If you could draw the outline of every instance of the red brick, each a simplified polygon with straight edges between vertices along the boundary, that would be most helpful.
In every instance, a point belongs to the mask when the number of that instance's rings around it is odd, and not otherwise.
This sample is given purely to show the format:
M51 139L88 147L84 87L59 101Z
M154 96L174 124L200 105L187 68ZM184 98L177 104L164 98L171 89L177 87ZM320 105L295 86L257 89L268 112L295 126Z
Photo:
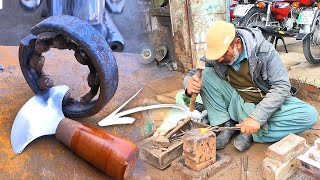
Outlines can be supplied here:
M181 62L188 63L192 64L192 58L188 56L180 56L179 58Z
M305 152L306 150L306 140L303 138L294 134L290 134L278 142L273 144L274 145L269 146L267 152L267 156L272 159L278 160L283 163L287 162L301 154Z
M193 67L194 66L190 63L186 62L182 62L182 63L184 67L184 68L188 69L192 69Z
M191 130L183 136L183 157L187 158L195 163L199 163L207 161L216 158L216 137L214 132L210 131L204 132L206 133L201 133L199 129L195 129Z
M220 153L221 154L217 153L217 161L211 165L210 165L206 168L199 171L196 171L186 166L185 167L185 162L183 158L178 158L176 162L175 160L171 165L173 173L179 176L179 178L172 178L174 179L193 180L197 180L212 179L213 176L229 165L232 161L228 153Z
M176 62L178 67L183 67L183 65L179 57L178 60Z
M214 157L215 158L199 163L197 163L192 160L188 158L184 158L186 166L196 171L202 171L200 170L204 169L213 164L216 162L216 158Z
M182 68L178 66L177 71L183 73L185 73L189 71L189 70Z
M319 92L319 88L315 86L308 84L304 84L302 88L307 91L312 92Z

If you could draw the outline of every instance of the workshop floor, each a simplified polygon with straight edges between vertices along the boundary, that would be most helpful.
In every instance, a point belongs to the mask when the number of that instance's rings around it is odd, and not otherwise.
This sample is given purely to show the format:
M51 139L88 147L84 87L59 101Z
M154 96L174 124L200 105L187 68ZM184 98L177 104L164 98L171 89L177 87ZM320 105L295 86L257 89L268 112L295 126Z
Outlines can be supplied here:
M40 14L44 4L33 14L22 11L18 4L13 1L4 0L4 7L0 14L0 45L5 45L0 47L0 64L4 66L4 71L0 72L0 179L111 179L104 174L77 156L52 136L41 137L34 141L19 155L14 155L10 142L10 132L15 116L25 102L31 98L34 94L26 83L19 66L18 57L18 45L20 40L29 34L30 28L42 19ZM157 68L155 63L147 65L139 64L137 55L126 53L115 53L119 68L120 79L118 89L114 97L100 113L90 118L78 119L79 121L98 127L97 123L126 101L143 86L143 91L125 108L141 106L156 100L156 95L171 92L182 88L183 73L169 71L165 68ZM56 85L65 84L70 87L72 95L77 97L81 94L88 91L88 87L86 81L88 69L77 63L70 51L60 51L52 50L46 54L46 61L45 71L54 78ZM248 178L254 180L261 179L261 162L265 157L265 153L269 144L253 144L249 150L243 153L237 152L231 143L227 148L221 151L229 154L232 159L230 164L210 179L240 179L240 157L245 154L249 156L248 169ZM302 53L302 44L292 39L287 40L289 53L285 54L280 41L279 52L289 71L289 76L301 82L320 87L320 66L315 66L306 62ZM136 8L136 4L131 0L126 2L131 6L125 8L124 14L111 15L127 43L125 52L135 52L135 47L146 41L143 23L134 21L140 13ZM135 142L151 135L153 127L161 123L159 119L154 120L142 113L132 115L137 119L134 124L108 127L101 128L108 132L125 137ZM170 167L164 170L159 170L139 159L133 173L132 179L180 179L178 173L172 171ZM308 130L300 136L307 139L308 144L312 145L314 140L320 136L320 130ZM320 113L320 103L319 98L307 98L309 103L316 107ZM299 173L290 179L310 179ZM319 121L314 128L320 129ZM6 8L11 6L13 9Z
M10 133L12 124L17 113L24 103L34 95L26 83L21 72L18 61L18 47L12 46L0 46L0 62L5 68L3 72L0 72L0 141L0 179L106 179L104 174L81 159L56 140L54 136L48 136L39 138L26 147L22 154L16 155L12 152L10 141ZM114 97L100 113L90 118L78 119L81 122L87 123L98 127L97 122L109 114L123 103L143 86L143 91L130 103L124 109L131 107L141 106L156 100L156 95L162 94L174 91L182 88L183 73L168 71L168 68L157 68L155 63L144 65L138 62L138 56L134 54L124 53L115 53L119 69L120 76L118 89ZM65 84L70 87L72 95L77 96L87 91L86 79L87 69L78 64L70 51L64 51L52 50L45 54L46 59L45 70L48 74L52 76L56 85ZM243 153L237 152L231 143L227 148L221 151L228 153L232 159L231 163L220 172L215 175L212 179L240 179L240 159L243 154L249 155L248 169L249 175L249 179L262 179L261 174L261 163L265 156L265 152L270 144L260 144L254 143L250 149ZM143 138L151 135L155 125L159 125L161 122L148 118L142 113L137 113L133 115L137 120L131 125L123 125L101 128L109 132L122 136L136 142ZM133 172L132 179L180 179L178 173L173 172L171 167L164 170L159 170L148 164L143 161L139 160ZM312 145L314 140L320 136L319 130L309 130L304 133L301 136L307 139L308 144ZM308 101L320 111L320 105L319 101ZM287 67L298 66L292 69L307 68L304 66L300 66L306 62L302 62L297 65L290 65ZM298 174L291 179L307 179L303 175ZM314 77L303 72L300 76ZM308 68L308 69L320 69L320 67L314 66ZM319 128L319 123L314 127Z

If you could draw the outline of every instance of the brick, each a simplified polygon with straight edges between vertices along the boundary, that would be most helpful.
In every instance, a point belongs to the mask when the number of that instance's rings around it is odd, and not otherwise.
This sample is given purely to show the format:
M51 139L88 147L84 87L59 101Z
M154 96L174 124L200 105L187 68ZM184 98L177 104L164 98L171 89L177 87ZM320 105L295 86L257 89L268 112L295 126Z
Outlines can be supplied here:
M305 152L306 150L306 140L303 138L294 134L290 134L278 142L273 144L274 145L269 146L267 151L267 155L269 158L277 160L283 163L287 162L301 154Z
M192 58L189 56L180 56L179 58L181 62L188 63L190 63L191 65L192 61Z
M218 152L217 155L216 162L206 168L199 171L196 171L190 168L185 165L185 161L183 158L179 158L175 161L172 163L171 168L174 174L178 175L179 178L175 178L173 179L193 180L203 180L212 179L213 176L229 165L232 161L228 153L224 153Z
M203 133L200 132L200 129L193 129L184 135L182 140L183 142L183 157L187 158L195 163L199 163L207 161L216 158L216 137L214 132L210 131Z
M306 90L306 91L313 92L317 92L318 93L319 92L319 88L315 86L308 84L304 84L302 88Z
M183 67L183 65L180 59L180 57L177 62L176 60L178 67Z
M192 142L190 142L184 146L190 146L185 148L184 147L183 156L184 157L186 157L192 160L196 163L204 162L205 161L215 158L216 154L216 150L215 137L213 137L209 138L200 140L197 141L192 144Z
M206 161L198 163L194 162L194 160L184 157L185 162L186 166L196 171L202 171L200 170L204 169L213 164L216 162L216 158L215 157Z
M180 89L169 93L167 93L160 95L156 95L157 101L158 101L163 104L175 104L176 102L176 98L175 100L177 93L184 91L184 89Z
M193 65L191 63L187 62L185 62L181 61L182 66L187 69L192 69L193 67Z
M317 93L313 93L309 92L308 95L311 100L315 101L319 101L320 97L319 92Z
M283 163L277 160L273 159L267 157L267 158L264 159L262 165L262 173L263 177L267 180L284 180L289 178L294 174L295 174L298 169L298 166L299 164L297 159L293 159L290 161Z
M189 71L188 69L185 69L178 66L177 71L183 73L185 73Z

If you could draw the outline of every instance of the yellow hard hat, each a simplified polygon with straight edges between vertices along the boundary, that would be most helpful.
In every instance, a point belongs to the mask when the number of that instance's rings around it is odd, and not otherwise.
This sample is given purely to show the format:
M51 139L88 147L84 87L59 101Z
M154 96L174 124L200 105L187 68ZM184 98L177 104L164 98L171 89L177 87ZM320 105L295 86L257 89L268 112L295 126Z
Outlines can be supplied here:
M215 21L212 26L208 29L206 39L207 48L206 53L206 59L209 60L216 60L223 56L226 52L229 46L232 42L235 36L235 28L233 24L223 21Z

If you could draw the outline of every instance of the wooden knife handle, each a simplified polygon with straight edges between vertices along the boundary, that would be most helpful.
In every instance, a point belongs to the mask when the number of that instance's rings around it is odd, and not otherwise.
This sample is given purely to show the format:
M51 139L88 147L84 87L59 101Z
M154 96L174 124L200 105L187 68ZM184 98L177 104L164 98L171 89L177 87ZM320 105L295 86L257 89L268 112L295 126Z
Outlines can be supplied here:
M168 133L165 137L169 139L173 134L177 132L177 131L191 120L191 117L189 116L186 118L173 129Z
M107 174L115 179L126 179L130 176L138 158L139 152L138 147L132 142L117 136L108 133L100 129L84 124L75 121L67 118L64 118L59 124L56 131L56 138L72 150L78 155L89 162L96 167L103 171Z

